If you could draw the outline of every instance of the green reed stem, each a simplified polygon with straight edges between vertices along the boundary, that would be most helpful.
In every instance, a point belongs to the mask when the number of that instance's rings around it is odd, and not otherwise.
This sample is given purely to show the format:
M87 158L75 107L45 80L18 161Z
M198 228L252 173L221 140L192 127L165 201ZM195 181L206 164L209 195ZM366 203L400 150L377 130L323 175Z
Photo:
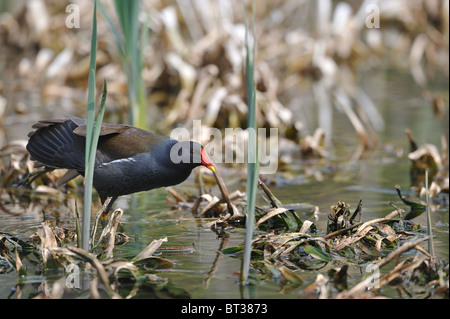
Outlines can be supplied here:
M95 94L96 72L97 31L97 19L96 15L97 7L97 0L95 0L94 4L93 25L92 30L90 63L89 67L88 92L86 131L85 166L85 185L83 211L81 237L81 248L88 252L89 248L91 211L95 158L101 125L103 118L107 93L106 82L104 84L99 111L95 120Z
M143 27L141 31L138 17L140 10L140 0L127 1L123 0L115 0L114 4L119 21L121 32L114 24L110 16L101 3L99 3L99 8L108 23L114 37L120 53L123 67L127 77L128 94L130 106L129 119L129 123L134 126L144 129L148 129L145 85L141 75L144 64L144 52L148 31L148 19L145 27Z
M426 198L426 204L427 222L428 234L429 238L428 243L428 251L433 258L435 255L434 250L434 246L432 232L431 223L431 219L429 207L429 198L428 179L428 170L426 170L425 173L425 178Z
M251 40L249 34L249 28L246 17L246 13L244 1L242 1L244 21L246 26L246 35L245 39L246 53L246 83L248 111L248 129L249 133L248 148L247 185L247 206L246 227L244 249L243 257L241 267L241 284L246 284L248 277L250 265L252 247L253 231L255 220L255 207L256 201L259 164L257 132L256 115L256 96L254 80L255 50L256 45L255 34L255 5L253 0L252 5L252 35Z

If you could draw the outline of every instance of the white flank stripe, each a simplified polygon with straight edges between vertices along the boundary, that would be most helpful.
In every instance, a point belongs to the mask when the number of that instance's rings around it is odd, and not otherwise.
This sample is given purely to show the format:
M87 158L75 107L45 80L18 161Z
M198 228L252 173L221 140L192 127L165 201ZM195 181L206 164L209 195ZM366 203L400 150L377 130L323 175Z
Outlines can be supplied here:
M136 160L132 157L128 158L125 158L114 160L110 162L103 163L97 167L102 167L106 167L106 166L118 163L136 163Z

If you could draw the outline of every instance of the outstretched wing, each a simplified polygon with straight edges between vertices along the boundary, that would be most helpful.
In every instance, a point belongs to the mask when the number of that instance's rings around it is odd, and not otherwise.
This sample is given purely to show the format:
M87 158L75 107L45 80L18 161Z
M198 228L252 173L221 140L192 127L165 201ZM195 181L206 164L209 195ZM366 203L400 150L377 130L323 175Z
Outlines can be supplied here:
M36 130L29 133L29 141L26 148L30 152L32 159L48 167L57 168L66 168L70 170L68 174L62 179L61 184L76 176L78 172L84 174L85 156L86 122L85 119L71 116L68 116L64 119L46 120L40 121L32 126ZM125 158L130 158L141 153L150 152L153 147L169 138L168 137L160 136L131 126L119 124L102 124L96 156L96 166L120 159Z

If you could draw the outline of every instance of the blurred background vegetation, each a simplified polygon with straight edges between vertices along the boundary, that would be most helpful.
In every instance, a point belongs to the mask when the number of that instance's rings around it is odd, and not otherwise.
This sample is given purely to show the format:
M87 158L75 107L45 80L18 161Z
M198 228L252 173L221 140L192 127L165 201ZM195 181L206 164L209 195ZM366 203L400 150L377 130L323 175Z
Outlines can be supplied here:
M340 105L361 137L361 144L369 149L374 141L370 132L383 129L383 119L372 100L358 85L362 73L369 77L371 71L388 65L403 70L408 70L430 100L438 105L447 103L446 97L432 95L428 82L443 78L448 81L448 42L449 30L448 1L439 0L383 1L336 1L258 0L256 6L256 26L257 48L255 71L258 109L257 120L259 127L278 127L282 136L295 140L313 133L318 126L325 131L325 142L329 144L331 140L334 105ZM204 126L227 127L246 127L247 109L243 89L244 41L245 35L240 1L149 0L141 2L138 8L125 12L119 1L102 1L103 15L99 13L97 68L97 89L106 80L109 88L106 121L128 123L140 118L139 125L166 133L175 125L192 126L192 120L201 119ZM80 9L79 28L68 28L66 22L73 23L73 11L66 9L70 2L45 0L7 0L0 3L0 126L22 121L24 114L31 122L43 117L70 114L83 116L87 84L93 3L88 0L72 2ZM370 3L375 3L380 10L380 28L368 28L366 22L371 14ZM145 100L138 117L129 117L135 99ZM140 94L135 82L139 75L144 82ZM131 87L133 96L127 93Z

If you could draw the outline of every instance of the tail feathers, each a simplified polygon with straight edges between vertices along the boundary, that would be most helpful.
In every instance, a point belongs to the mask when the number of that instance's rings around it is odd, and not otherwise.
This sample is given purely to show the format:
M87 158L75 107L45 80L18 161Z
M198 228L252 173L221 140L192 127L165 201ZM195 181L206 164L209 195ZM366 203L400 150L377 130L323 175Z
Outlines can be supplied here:
M84 139L74 134L73 130L79 126L69 119L63 120L41 121L32 126L37 130L29 134L30 138L26 148L30 153L32 158L48 167L73 169L81 171L84 167Z

